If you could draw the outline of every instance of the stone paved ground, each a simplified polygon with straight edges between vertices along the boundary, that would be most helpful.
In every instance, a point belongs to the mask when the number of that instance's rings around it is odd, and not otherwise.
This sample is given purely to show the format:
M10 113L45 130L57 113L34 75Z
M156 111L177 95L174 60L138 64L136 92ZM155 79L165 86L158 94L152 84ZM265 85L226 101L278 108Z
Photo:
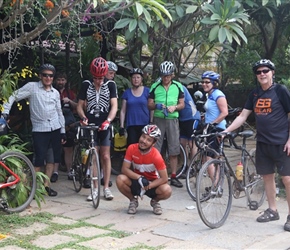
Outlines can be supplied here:
M204 225L199 217L195 203L190 199L185 187L180 189L173 187L173 193L171 199L160 202L164 213L159 216L153 214L149 204L150 200L146 196L139 204L137 215L128 215L126 211L128 206L128 200L119 193L114 182L117 176L112 176L113 185L112 191L115 196L114 201L106 201L102 198L98 209L94 209L91 203L85 200L90 190L82 189L80 193L75 193L72 182L67 180L64 173L60 173L59 181L51 186L59 192L58 197L47 197L40 211L34 201L29 209L22 213L23 216L43 212L51 213L53 217L50 223L36 222L31 226L14 231L12 235L0 241L0 249L10 250L27 249L12 244L8 246L2 247L5 242L12 237L16 239L22 235L31 235L30 242L35 249L279 249L283 250L290 249L290 233L283 230L283 226L287 215L287 204L284 199L279 199L278 204L281 220L263 224L254 221L260 212L267 208L267 201L256 211L252 211L247 208L245 198L234 199L231 212L225 224L217 229L210 229ZM232 152L233 160L237 156ZM57 232L52 228L58 228ZM33 237L37 231L37 236Z

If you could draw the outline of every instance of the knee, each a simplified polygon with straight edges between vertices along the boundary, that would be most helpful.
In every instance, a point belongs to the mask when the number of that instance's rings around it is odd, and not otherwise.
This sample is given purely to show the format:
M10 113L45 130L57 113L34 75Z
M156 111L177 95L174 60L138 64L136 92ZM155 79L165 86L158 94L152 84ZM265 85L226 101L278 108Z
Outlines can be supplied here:
M122 174L121 174L117 176L116 180L116 184L118 188L122 186L128 179L128 177Z
M290 187L290 176L282 176L282 180L285 187Z

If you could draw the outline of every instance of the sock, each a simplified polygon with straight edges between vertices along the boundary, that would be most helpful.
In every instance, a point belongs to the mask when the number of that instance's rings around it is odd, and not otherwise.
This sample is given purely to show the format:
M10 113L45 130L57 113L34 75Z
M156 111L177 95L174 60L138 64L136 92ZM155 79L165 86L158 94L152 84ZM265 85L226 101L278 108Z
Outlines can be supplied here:
M171 178L176 178L176 174L171 174Z

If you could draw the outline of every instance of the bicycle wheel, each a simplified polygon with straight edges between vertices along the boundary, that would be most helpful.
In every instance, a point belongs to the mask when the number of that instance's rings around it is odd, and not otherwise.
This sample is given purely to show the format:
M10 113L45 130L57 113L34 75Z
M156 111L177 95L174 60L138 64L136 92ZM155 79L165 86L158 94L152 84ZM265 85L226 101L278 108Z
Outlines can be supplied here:
M265 197L265 191L263 178L258 173L257 175L255 164L255 155L256 151L255 149L251 149L248 156L245 161L244 171L245 175L245 182L246 192L248 199L248 204L251 210L255 210L263 204Z
M180 154L178 155L178 159L176 173L176 178L179 178L186 169L187 161L186 153L184 148L180 143ZM167 166L168 175L170 178L171 174L170 159L168 151L168 147L166 145L165 149L162 149L161 153L164 160Z
M80 144L76 144L78 145L75 145L73 153L72 170L72 174L74 187L76 192L78 192L82 189L83 181L83 170L81 158L81 148Z
M204 224L211 228L217 228L223 225L227 218L229 214L232 202L232 188L231 183L230 176L228 172L225 168L225 163L218 159L211 159L204 164L198 175L197 180L197 193L196 201L199 214Z
M90 153L89 154L87 163L89 164L88 166L90 170L91 187L91 191L93 206L95 208L97 208L99 204L101 191L101 178L100 167L99 158L97 153L96 150L92 149L90 149Z
M30 160L26 156L19 152L8 151L0 155L0 159L3 164L10 168L13 172L19 176L20 180L19 182L12 186L0 189L0 197L1 203L5 203L8 205L4 210L11 213L16 212L20 212L24 210L28 207L32 200L35 194L36 188L36 175L34 167ZM0 183L6 183L14 181L15 177L10 174L4 168L0 168Z
M215 152L211 149L209 148L205 150L201 149L196 153L189 166L186 172L186 185L187 191L190 196L193 200L194 201L196 201L196 192L197 176L203 164L206 160L206 156L209 154L213 154L214 156Z

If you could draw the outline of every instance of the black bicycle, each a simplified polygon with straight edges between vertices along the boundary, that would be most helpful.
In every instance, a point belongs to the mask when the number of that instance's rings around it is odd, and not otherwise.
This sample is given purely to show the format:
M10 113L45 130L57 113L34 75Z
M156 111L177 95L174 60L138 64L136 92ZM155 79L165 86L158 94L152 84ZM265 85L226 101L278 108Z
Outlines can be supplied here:
M253 149L248 152L246 148L246 139L253 136L253 131L248 130L237 133L215 133L215 135L220 138L219 156L204 163L198 174L196 192L196 201L199 214L203 222L210 228L217 228L223 225L229 214L232 203L232 197L239 198L246 196L247 200L247 204L251 210L255 210L262 205L265 198L264 182L261 176L256 173L255 160L255 149ZM240 180L236 177L235 172L224 152L224 143L228 138L236 149L241 151L241 162L243 166L243 173L242 180ZM242 145L238 146L235 141L236 136L242 137ZM214 134L203 135L206 136L210 136ZM243 193L246 195L241 195Z
M91 183L90 187L93 205L94 209L98 207L100 199L101 183L101 174L99 156L98 152L94 145L94 136L99 127L93 124L90 124L86 126L79 126L77 132L76 138L76 142L73 153L72 174L74 187L76 192L79 192L82 188L85 178L89 178ZM89 138L86 132L89 131Z

